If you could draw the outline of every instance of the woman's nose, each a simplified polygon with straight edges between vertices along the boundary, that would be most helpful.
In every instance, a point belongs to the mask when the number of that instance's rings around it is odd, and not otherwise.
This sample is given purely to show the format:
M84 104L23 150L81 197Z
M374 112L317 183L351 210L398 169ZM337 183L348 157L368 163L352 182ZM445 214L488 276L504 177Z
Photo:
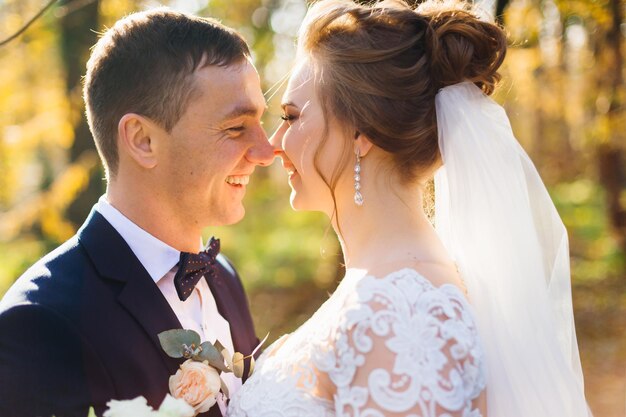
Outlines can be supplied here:
M278 153L283 151L282 146L282 140L283 134L282 129L280 126L272 135L269 139L269 143L273 148L275 154L279 154Z

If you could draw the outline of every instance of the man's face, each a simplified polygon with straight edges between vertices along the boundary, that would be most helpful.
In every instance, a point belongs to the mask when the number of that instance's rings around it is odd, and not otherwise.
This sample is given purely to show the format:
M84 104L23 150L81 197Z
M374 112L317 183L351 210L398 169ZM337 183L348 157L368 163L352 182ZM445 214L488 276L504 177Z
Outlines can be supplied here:
M194 75L195 89L185 112L169 134L163 132L166 137L158 141L162 149L158 150L159 158L157 167L159 179L165 187L156 191L164 194L156 197L167 200L183 218L181 220L198 228L235 223L243 218L245 212L242 202L250 176L257 165L269 165L274 158L273 150L261 125L261 118L266 106L257 72L251 63L246 60L226 67L210 66L197 70Z

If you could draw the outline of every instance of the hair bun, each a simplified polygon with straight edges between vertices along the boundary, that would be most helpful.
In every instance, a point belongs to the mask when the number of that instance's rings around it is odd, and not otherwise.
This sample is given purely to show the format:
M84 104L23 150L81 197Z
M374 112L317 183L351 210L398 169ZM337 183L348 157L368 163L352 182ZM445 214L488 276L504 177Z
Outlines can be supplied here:
M429 24L426 34L426 51L430 59L431 76L437 89L465 81L472 81L481 88L486 94L491 94L500 78L498 71L505 57L507 45L505 33L500 27L493 23L481 20L476 12L469 3L455 0L427 0L418 7L416 12L428 20Z

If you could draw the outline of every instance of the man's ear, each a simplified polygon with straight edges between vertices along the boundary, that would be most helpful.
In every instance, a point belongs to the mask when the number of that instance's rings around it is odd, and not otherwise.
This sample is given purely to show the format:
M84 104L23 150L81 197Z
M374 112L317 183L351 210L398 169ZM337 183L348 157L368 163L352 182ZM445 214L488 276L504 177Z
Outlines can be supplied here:
M371 142L367 136L360 132L356 132L355 136L354 145L354 151L356 155L356 149L359 149L361 157L365 157L373 146L372 142Z
M140 166L145 169L150 169L155 167L157 163L157 159L155 149L155 144L152 138L152 133L156 126L149 120L142 116L132 113L126 113L120 120L118 124L118 133L120 150L126 153Z

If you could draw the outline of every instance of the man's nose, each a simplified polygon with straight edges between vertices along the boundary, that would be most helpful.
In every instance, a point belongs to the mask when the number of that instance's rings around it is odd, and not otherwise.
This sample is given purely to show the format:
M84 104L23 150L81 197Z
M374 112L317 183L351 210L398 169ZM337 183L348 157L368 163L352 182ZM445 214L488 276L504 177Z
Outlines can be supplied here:
M269 166L273 161L275 157L273 148L268 139L267 135L263 129L263 128L259 126L258 132L255 137L255 142L254 146L249 149L248 155L248 159L252 162L258 165L263 166Z

